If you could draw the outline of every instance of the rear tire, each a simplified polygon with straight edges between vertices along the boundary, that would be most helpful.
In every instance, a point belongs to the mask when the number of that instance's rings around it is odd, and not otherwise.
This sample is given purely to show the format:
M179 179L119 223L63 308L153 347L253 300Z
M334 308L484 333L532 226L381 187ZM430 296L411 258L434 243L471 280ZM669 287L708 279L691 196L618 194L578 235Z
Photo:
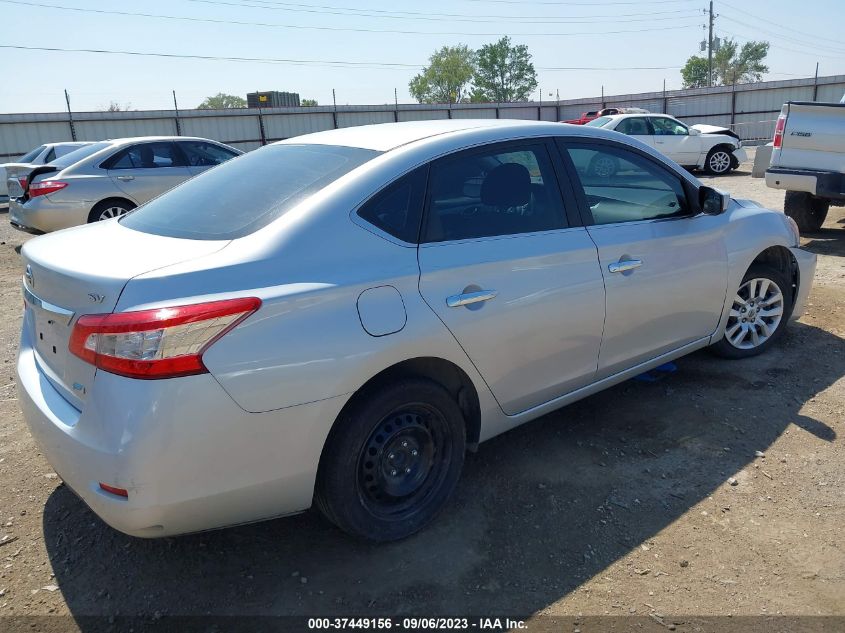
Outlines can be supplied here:
M324 448L316 484L315 503L327 519L348 533L369 540L383 542L405 538L421 529L439 513L453 492L461 473L465 451L465 428L463 416L457 404L446 389L431 380L408 378L378 390L366 396L338 420Z
M829 201L816 197L809 193L805 192L787 191L785 195L784 212L795 221L801 232L815 232L819 230L825 221L830 205Z
M88 223L91 223L119 217L134 209L136 205L124 200L115 200L104 200L94 206L89 214Z
M783 334L792 312L792 284L780 270L765 265L753 264L744 276L738 289L734 292L735 296L723 338L711 346L711 350L718 355L730 359L741 359L757 355L765 351Z

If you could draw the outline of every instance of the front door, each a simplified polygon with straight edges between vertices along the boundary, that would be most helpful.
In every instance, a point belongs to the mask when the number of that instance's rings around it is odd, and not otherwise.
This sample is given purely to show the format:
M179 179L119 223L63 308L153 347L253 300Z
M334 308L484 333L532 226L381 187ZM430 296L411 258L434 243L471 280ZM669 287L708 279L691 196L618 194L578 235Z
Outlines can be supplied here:
M702 149L702 140L699 136L690 134L688 128L683 124L669 117L649 117L654 131L653 145L657 150L681 165L694 166L698 164Z
M173 142L165 141L139 143L126 148L109 160L107 166L109 175L116 186L135 202L140 205L183 182L192 176L182 154Z
M612 157L620 167L611 178L598 178L585 171L577 172L583 198L582 204L589 217L589 234L597 246L607 294L605 327L598 368L598 378L603 378L708 336L716 330L724 305L727 281L727 258L723 235L724 217L698 214L680 177L643 153L597 142L564 143L574 163L588 163L597 155Z
M485 146L436 161L431 167L428 205L419 254L421 295L472 360L506 414L517 414L591 382L595 376L604 318L604 289L595 246L584 228L569 222L557 178L549 143L534 140Z

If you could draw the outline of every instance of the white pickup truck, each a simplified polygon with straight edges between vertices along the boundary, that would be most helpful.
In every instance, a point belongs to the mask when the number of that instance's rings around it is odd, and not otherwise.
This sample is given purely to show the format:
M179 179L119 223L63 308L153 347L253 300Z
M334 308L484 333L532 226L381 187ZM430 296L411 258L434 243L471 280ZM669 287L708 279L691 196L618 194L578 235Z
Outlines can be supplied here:
M769 187L786 190L784 210L787 215L793 218L802 231L816 231L822 226L831 205L845 206L845 103L790 102L784 105L776 124L770 165L765 173L766 183Z

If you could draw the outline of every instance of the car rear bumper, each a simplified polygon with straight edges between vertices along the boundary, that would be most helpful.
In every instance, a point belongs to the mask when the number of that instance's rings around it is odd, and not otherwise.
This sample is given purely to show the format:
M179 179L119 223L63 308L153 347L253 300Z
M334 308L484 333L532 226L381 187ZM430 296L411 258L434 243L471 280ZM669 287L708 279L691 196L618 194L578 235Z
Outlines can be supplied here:
M836 172L771 167L765 171L765 178L767 186L772 188L811 193L819 197L838 200L845 200L845 174Z
M28 232L37 234L50 232L87 223L89 210L86 204L75 201L69 202L50 200L48 195L29 199L24 204L17 198L11 198L9 205L9 220L13 227Z
M811 290L817 263L817 255L796 247L790 249L797 263L799 271L798 289L794 304L791 320L797 320L803 315L809 294Z
M158 537L217 528L300 512L311 506L317 468L324 441L346 398L342 397L260 414L248 413L236 405L210 374L166 380L134 380L99 371L82 412L67 402L44 376L24 327L17 364L19 399L28 428L50 464L62 479L105 522L124 533L141 537ZM129 491L127 499L101 490L99 482Z

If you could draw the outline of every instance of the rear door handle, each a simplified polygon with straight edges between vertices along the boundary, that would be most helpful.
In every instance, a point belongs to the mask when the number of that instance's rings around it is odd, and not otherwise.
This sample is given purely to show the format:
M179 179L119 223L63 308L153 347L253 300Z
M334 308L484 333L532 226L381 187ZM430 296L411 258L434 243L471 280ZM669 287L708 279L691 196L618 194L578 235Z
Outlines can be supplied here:
M643 265L642 260L636 259L630 260L622 260L609 264L608 267L609 272L614 273L619 273L635 269Z
M121 181L129 181L134 180L135 177L130 175L119 175L121 176L117 176L117 179Z
M494 290L481 290L479 291L454 295L447 297L446 302L448 307L459 307L481 302L489 301L497 296L498 292Z

